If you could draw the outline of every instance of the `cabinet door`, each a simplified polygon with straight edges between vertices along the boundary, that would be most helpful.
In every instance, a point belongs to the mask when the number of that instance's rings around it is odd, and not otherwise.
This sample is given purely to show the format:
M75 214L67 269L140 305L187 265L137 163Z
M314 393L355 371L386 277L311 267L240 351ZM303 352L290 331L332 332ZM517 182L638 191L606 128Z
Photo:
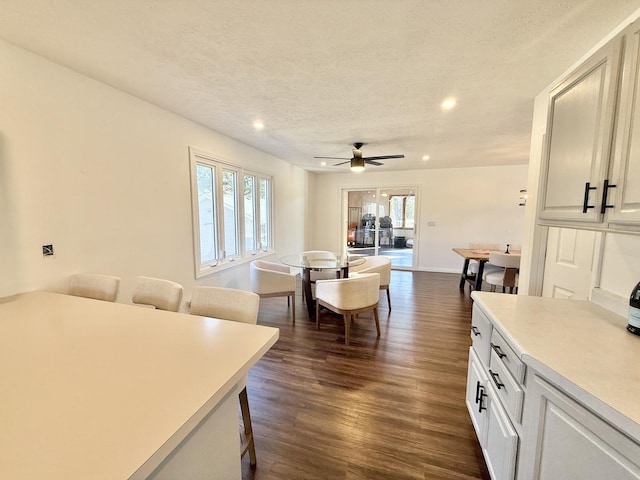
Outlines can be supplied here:
M538 376L534 375L527 395L524 430L518 475L518 479L567 480L600 480L605 479L628 480L640 480L640 446L628 437Z
M483 445L483 452L487 466L492 480L512 480L514 476L518 443L518 436L498 398L496 393L492 385L488 385L488 395L489 397L485 445Z
M608 168L613 130L614 111L616 104L621 48L621 38L616 38L607 44L551 91L545 143L542 199L540 218L552 220L567 220L577 222L600 222L602 218L599 207L603 183ZM583 207L585 203L590 207L583 214Z
M607 210L607 219L608 223L625 224L640 224L640 109L638 105L638 88L640 64L639 58L640 52L640 22L635 22L625 30L624 43L624 60L622 72L621 91L618 112L613 158L609 181L616 187L609 189L607 197L607 204L613 206Z
M471 417L472 422L481 446L485 444L488 397L486 392L488 379L477 356L473 347L470 347L469 356L466 398L466 404Z

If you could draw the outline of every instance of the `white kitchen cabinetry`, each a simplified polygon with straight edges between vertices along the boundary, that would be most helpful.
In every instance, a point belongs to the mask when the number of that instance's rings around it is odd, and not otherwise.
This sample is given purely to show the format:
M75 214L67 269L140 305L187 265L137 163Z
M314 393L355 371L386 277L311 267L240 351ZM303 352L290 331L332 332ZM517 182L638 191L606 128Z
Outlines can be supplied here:
M638 25L634 23L600 49L551 91L543 163L540 219L542 224L573 226L587 228L636 231L640 223L640 125L640 114L636 108L636 92L638 80Z
M622 74L620 100L618 106L617 126L613 154L613 160L610 176L616 186L609 193L609 203L614 206L608 211L607 219L610 223L623 225L632 223L640 225L640 109L638 103L638 86L640 82L640 22L635 22L625 30L624 43L625 53Z
M640 339L626 331L626 319L588 301L546 298L475 291L472 321L472 340L467 391L467 405L492 479L542 480L640 480L640 410L637 400L640 396L640 372L635 366L640 358ZM486 344L487 332L489 337L488 360L479 353Z
M640 446L579 403L556 388L538 375L532 373L529 384L528 401L525 411L526 436L523 440L519 469L519 478L525 479L564 480L599 480L604 479L627 480L640 480Z
M473 310L471 335L473 344L470 348L469 357L466 403L492 480L509 480L514 478L518 445L518 434L514 426L519 424L521 415L523 391L521 385L512 375L508 366L502 361L508 357L503 351L513 352L501 337L495 335L492 325L486 314L475 304Z

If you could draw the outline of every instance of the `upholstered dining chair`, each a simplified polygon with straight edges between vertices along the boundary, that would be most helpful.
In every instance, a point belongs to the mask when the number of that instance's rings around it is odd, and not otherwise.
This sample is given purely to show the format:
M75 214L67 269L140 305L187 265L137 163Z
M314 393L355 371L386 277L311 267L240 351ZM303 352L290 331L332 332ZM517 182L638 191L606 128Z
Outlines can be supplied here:
M509 293L517 293L519 275L518 271L520 263L520 254L508 254L496 252L490 252L490 263L500 268L500 271L491 271L484 274L484 281L491 285L491 291L495 292L497 286L501 286L503 294L509 287Z
M469 249L474 250L500 251L500 244L481 243L469 243ZM468 268L468 274L477 275L479 268L479 262L476 260L470 260ZM501 267L495 266L490 262L486 262L483 268L483 273L501 270Z
M342 315L345 323L345 344L349 346L350 336L350 328L354 315L372 310L378 337L380 336L380 330L377 306L378 306L380 283L380 273L357 273L352 276L345 278L326 280L317 280L316 285L316 328L320 329L321 307L326 308Z
M304 251L299 254L301 263L305 263L305 261L310 261L327 260L328 262L337 260L333 252L321 250L312 250L310 251ZM337 278L340 268L334 270L310 271L310 281L313 286L317 280L330 279Z
M240 322L256 325L258 316L260 296L252 292L236 289L217 287L198 286L193 289L190 307L190 314ZM244 430L244 436L241 448L241 459L248 451L250 458L250 465L255 466L257 462L248 398L246 387L247 383L247 375L239 383L240 392L239 399Z
M380 290L386 290L389 311L391 311L390 289L389 291L391 272L391 261L388 257L382 256L366 256L363 264L352 267L349 268L349 272L360 273L380 273Z
M68 291L70 295L83 297L112 302L114 302L117 296L121 279L117 276L98 274L72 274L69 278L69 286Z
M256 260L250 263L250 278L252 291L257 294L262 298L271 297L286 296L288 305L291 306L292 316L292 323L295 324L295 300L296 282L297 274L291 272L289 267L285 265L261 260Z
M178 283L168 280L161 279L143 276L139 276L132 297L132 302L136 304L150 305L157 309L175 312L179 310L183 295L183 287Z

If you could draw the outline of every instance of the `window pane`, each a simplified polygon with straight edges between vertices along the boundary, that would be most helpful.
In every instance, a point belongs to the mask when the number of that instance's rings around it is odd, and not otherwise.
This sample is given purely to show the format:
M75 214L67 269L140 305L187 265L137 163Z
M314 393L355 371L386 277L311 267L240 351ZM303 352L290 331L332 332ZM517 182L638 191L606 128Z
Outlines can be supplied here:
M393 227L398 228L403 227L403 203L404 197L400 196L392 196L390 202L390 215L392 219L393 223Z
M246 175L244 177L244 204L245 226L245 247L246 251L253 251L257 250L256 244L255 209L255 177Z
M260 182L260 247L264 249L271 247L270 242L271 237L270 226L271 228L270 209L271 201L270 180L262 178Z
M236 172L225 170L223 172L223 197L224 211L223 215L224 225L224 248L226 257L235 256L238 254L238 242L237 225L238 211L236 197Z
M198 164L196 168L197 173L199 230L200 238L200 260L201 264L214 262L217 258L216 223L214 203L215 199L214 190L214 183L215 169L209 166Z
M415 200L415 196L406 196L405 217L405 228L414 228L414 214Z

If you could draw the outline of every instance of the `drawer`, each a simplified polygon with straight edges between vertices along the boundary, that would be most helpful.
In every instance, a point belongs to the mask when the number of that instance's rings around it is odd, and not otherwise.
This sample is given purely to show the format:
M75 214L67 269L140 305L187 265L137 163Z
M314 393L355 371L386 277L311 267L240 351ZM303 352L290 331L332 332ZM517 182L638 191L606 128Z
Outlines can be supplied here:
M494 328L491 335L490 347L497 355L507 369L513 376L518 383L523 384L525 376L525 365L510 347L501 335Z
M490 346L492 329L492 325L488 318L476 304L474 304L473 308L471 328L471 335L473 346L480 360L485 366L489 366L490 356Z
M489 377L489 381L495 388L499 398L508 414L514 423L520 423L521 421L524 392L520 385L509 372L495 351L491 350L490 356Z

